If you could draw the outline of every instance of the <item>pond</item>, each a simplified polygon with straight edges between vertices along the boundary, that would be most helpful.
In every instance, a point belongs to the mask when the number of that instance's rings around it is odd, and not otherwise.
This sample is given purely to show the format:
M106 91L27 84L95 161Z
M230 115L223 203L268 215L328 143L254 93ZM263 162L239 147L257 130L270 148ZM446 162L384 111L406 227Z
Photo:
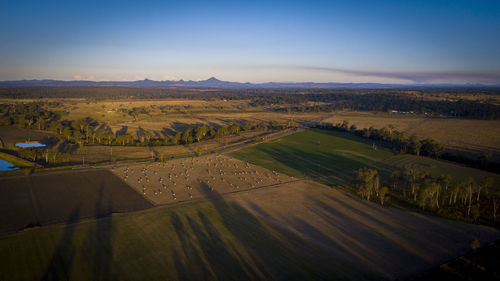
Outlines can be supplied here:
M9 171L19 169L19 168L15 166L11 163L7 161L3 160L0 159L0 171Z
M44 147L47 145L37 142L27 142L25 143L16 143L15 146L23 148Z

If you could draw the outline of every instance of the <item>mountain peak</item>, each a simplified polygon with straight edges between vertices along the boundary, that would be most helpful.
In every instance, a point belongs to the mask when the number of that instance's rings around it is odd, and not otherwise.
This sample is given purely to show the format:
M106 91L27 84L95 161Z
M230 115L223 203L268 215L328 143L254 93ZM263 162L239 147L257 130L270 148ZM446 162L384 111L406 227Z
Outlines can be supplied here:
M214 77L212 77L208 79L207 78L206 82L221 82L221 81Z

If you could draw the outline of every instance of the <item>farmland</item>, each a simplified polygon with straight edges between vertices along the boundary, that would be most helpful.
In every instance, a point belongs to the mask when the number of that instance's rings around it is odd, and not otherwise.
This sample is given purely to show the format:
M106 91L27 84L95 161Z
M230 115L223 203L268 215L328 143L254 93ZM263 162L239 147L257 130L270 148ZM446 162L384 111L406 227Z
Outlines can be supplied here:
M27 177L13 177L0 180L0 232L8 232L22 229L28 227L35 227L55 223L73 222L83 218L100 217L119 212L142 210L152 205L116 176L106 170L94 170L92 171L78 171L54 173Z
M171 160L163 163L156 163L132 165L110 169L120 178L155 204L160 205L201 198L205 198L208 193L222 194L276 185L285 182L293 181L294 179L285 175L281 174L222 155L211 155L207 156Z
M335 123L347 120L359 127L392 125L408 134L415 131L421 137L431 137L469 151L495 151L496 136L486 140L486 132L496 133L495 120L468 120L455 118L409 116L350 111L353 105L368 106L373 99L392 97L383 93L373 97L355 94L311 92L293 94L228 91L192 91L184 96L171 89L147 89L158 94L151 98L136 96L110 97L106 94L143 92L127 88L100 89L80 88L90 96L67 98L2 99L0 134L3 147L1 156L19 161L16 165L26 168L15 175L4 173L0 179L0 279L13 280L144 280L266 280L355 280L406 279L468 252L470 239L477 238L483 245L500 238L498 217L494 217L491 206L500 182L500 175L450 162L395 152L370 139L331 129L306 129L271 140L264 137L330 116L341 114L326 121ZM359 174L371 168L380 181L371 198L360 192ZM426 192L438 186L437 179L447 173L451 178L438 197L440 205ZM39 149L20 149L13 144L27 140L40 141L48 145ZM257 142L230 151L208 152L250 140ZM473 118L486 118L481 106L471 105ZM411 185L402 179L409 174L422 180ZM381 189L391 187L385 202L379 199ZM52 91L70 95L75 89L58 88ZM462 143L451 135L475 127L464 133ZM425 102L446 102L440 97L429 97ZM422 103L432 108L440 104ZM474 223L468 224L443 217ZM462 104L462 115L468 107Z
M396 129L404 133L408 136L414 134L421 138L431 138L441 143L450 149L477 154L483 151L490 151L500 154L500 122L497 120L472 120L453 118L429 118L421 115L401 114L392 114L380 112L346 112L323 121L335 124L346 120L351 124L355 125L359 128L368 128L372 126L375 128L380 128L392 125Z
M499 238L499 232L489 228L471 225L385 208L365 202L344 193L313 183L305 181L232 194L212 199L150 209L142 212L124 214L68 225L56 225L0 238L0 270L8 280L64 279L68 280L125 279L129 280L158 279L209 280L234 278L241 280L297 280L312 279L371 280L405 278L467 251L468 241L473 235L484 242ZM423 230L427 235L420 235Z
M231 156L271 169L290 175L298 177L307 177L329 185L341 185L349 182L352 178L355 170L365 166L379 169L385 177L392 171L412 167L417 167L427 170L436 176L443 173L449 174L462 179L472 178L479 180L485 177L492 177L496 179L496 184L500 183L499 175L443 161L439 161L429 158L410 155L398 155L381 147L374 149L370 141L342 132L318 130L309 130L303 132L284 137L278 140L254 146L231 153Z

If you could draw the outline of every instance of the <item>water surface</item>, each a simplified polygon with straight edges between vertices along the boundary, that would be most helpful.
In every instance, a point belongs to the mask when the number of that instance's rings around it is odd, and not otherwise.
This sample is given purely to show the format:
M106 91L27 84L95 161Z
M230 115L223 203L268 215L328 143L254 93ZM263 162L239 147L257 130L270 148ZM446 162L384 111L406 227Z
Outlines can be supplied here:
M45 147L47 145L37 142L28 142L24 143L16 143L15 146L23 148L41 147Z
M0 159L0 171L9 171L18 169L20 169L11 163L7 161L3 160Z

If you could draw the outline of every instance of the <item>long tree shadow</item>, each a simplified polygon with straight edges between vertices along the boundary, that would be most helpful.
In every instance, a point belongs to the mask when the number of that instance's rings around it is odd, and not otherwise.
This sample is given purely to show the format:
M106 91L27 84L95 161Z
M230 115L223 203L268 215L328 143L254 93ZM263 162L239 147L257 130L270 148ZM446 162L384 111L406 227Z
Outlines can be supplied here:
M181 246L185 259L181 256L179 252L174 251L174 261L177 272L181 280L209 280L214 279L210 270L198 253L194 244L188 228L186 227L177 213L173 212L170 215L170 219L181 245Z
M248 268L255 273L243 277L277 280L329 280L366 278L365 272L361 272L351 264L336 258L329 252L312 243L301 238L289 231L273 226L264 223L246 209L235 203L228 203L215 190L210 193L219 197L210 201L218 213L224 226L235 239L235 244L244 252L243 256L247 257L242 265L237 258L228 253L226 258L237 270L242 267ZM201 217L210 242L218 241L220 235L212 229L206 217ZM205 244L205 251L210 251L214 249ZM201 192L210 192L207 187Z
M313 178L325 184L339 184L352 180L352 172L356 169L366 166L367 164L360 161L334 154L318 153L308 152L288 146L277 149L263 146L256 148L268 155L278 162L309 177Z
M103 192L104 194L104 187L101 187L95 206L95 214L98 216L103 216L95 221L95 225L89 228L88 237L84 244L83 251L87 252L92 269L92 280L111 280L115 279L112 273L113 251L112 234L113 236L112 217L104 217L112 213L112 203L110 199L105 202Z
M215 275L216 279L221 280L255 280L259 278L253 274L251 270L246 267L234 254L236 250L233 245L227 244L222 240L221 235L206 216L202 212L198 211L198 216L202 223L202 228L191 219L187 217L188 222L195 235L206 258L211 268Z
M57 280L69 280L71 273L70 271L74 260L75 252L73 245L74 232L77 225L76 224L79 218L80 212L80 207L76 207L73 211L69 217L67 221L67 225L61 238L58 244L55 249L51 259L41 279L42 281Z

